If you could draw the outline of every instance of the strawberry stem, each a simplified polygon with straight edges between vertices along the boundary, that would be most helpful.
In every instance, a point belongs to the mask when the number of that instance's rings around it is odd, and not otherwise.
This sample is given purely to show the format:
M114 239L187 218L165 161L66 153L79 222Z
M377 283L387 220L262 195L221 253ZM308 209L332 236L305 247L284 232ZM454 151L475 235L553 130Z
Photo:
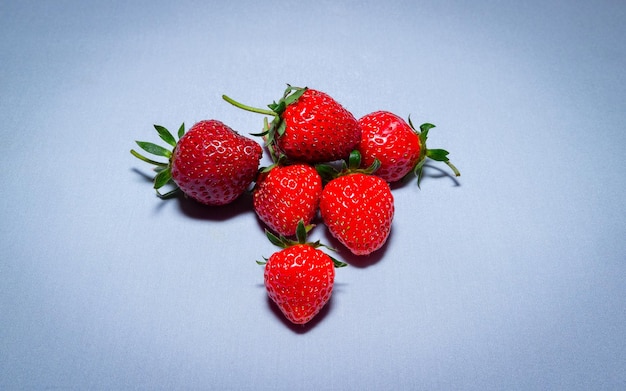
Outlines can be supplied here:
M250 106L246 105L231 98L226 95L222 95L222 98L226 101L234 106L247 111L256 113L260 114L269 115L275 117L279 116L276 112L269 110L257 108Z
M278 138L283 136L286 130L286 124L282 117L284 112L288 106L296 102L304 93L308 87L295 87L288 84L282 98L278 102L274 102L268 105L269 110L254 107L246 105L231 98L226 95L221 95L224 100L238 108L251 112L272 116L273 118L272 122L268 125L267 118L265 122L263 132L259 133L252 133L253 136L262 136L266 146L273 148Z
M448 160L447 160L443 162L447 165L448 165L457 177L461 175L458 169Z

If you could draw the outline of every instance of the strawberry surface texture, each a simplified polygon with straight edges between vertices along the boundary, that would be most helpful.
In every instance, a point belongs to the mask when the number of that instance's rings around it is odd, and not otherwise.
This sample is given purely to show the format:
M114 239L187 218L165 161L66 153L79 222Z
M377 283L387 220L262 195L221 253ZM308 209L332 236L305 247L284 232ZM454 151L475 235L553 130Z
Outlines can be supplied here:
M299 221L303 220L305 225L309 225L317 213L322 187L322 179L314 167L303 163L283 166L277 165L271 168L266 172L259 175L253 194L253 206L259 218L274 232L281 235L290 236L294 235Z
M304 324L310 321L324 307L331 297L335 277L334 264L330 257L322 251L307 244L297 244L272 254L265 267L264 280L268 295L288 320L295 324Z
M400 180L413 170L420 157L420 143L419 136L404 119L388 111L378 111L361 117L358 121L362 134L361 140L358 148L362 156L362 167L370 166L377 158L382 165L374 174L389 182L395 182Z
M283 114L283 119L285 123L285 130L283 135L277 138L276 144L277 150L294 160L316 163L333 161L346 158L349 154L358 144L361 138L361 131L355 118L352 114L334 99L324 92L311 89L307 89L297 101L287 106Z
M381 248L385 243L390 233L395 210L394 205L394 199L389 186L382 178L373 175L362 173L352 173L332 179L324 188L320 200L320 209L322 218L330 233L351 251L354 255L367 255Z
M239 134L218 120L205 120L197 123L180 139L173 152L171 167L172 178L184 193L202 203L209 205L222 205L230 203L240 196L249 186L256 176L262 154L262 147L256 142Z

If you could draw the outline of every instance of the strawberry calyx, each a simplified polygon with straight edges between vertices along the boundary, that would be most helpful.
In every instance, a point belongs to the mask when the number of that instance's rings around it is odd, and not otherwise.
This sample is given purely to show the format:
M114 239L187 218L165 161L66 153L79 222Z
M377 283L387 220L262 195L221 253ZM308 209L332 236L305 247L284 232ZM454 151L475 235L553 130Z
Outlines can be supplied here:
M420 126L420 130L418 131L413 124L409 115L408 120L409 125L418 136L420 143L420 155L418 160L412 171L415 176L417 176L417 184L419 188L423 175L423 167L427 159L427 158L444 163L449 166L455 175L457 177L461 175L458 169L452 164L448 158L449 151L443 149L428 149L426 143L429 131L436 126L430 123L424 123Z
M259 168L259 174L262 175L269 173L273 168L281 166L286 166L295 163L291 161L285 154L281 153L277 153L273 146L269 145L267 147L272 163L270 165Z
M177 184L173 181L171 171L171 161L173 150L176 146L178 141L185 133L185 126L183 122L177 131L177 138L165 127L158 125L153 125L160 138L173 148L171 149L150 142L142 141L136 141L137 145L145 151L153 155L166 158L168 162L162 162L151 159L139 153L133 149L130 150L130 153L137 158L147 163L154 165L157 173L153 179L155 191L160 198L169 198L177 194L180 190ZM165 193L158 190L168 184L174 187L173 189Z
M357 150L353 150L350 154L347 160L342 160L340 169L330 164L319 164L315 166L316 169L324 181L328 182L336 178L350 174L359 173L370 175L376 172L381 166L380 160L375 159L371 165L367 167L361 167L361 153Z
M296 229L296 239L294 240L288 238L282 235L277 236L267 229L265 229L265 233L269 241L273 244L283 249L297 245L308 245L314 248L324 247L332 251L336 251L336 250L322 243L318 240L314 242L307 242L307 234L316 226L312 224L305 225L303 220L300 220ZM335 267L338 268L347 266L347 263L340 261L329 255ZM265 265L268 259L264 257L265 261L255 261L260 265Z
M277 102L275 101L268 105L269 110L254 107L246 105L231 98L226 95L222 95L223 99L234 106L247 111L274 117L269 125L266 120L263 131L259 133L253 133L250 135L262 137L267 147L273 146L278 138L284 134L286 129L286 124L282 116L287 106L296 102L308 88L306 87L295 87L288 84L283 96Z

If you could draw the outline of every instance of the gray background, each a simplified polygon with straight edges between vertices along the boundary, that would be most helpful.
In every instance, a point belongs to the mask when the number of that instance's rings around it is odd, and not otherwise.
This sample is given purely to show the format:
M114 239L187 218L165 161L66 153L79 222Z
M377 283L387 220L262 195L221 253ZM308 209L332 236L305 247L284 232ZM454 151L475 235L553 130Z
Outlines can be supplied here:
M69 1L0 2L0 119L2 138L0 197L0 389L234 389L367 390L390 389L459 390L621 390L626 388L625 183L626 107L626 7L622 1L421 1L223 1L89 2ZM273 252L245 196L227 208L205 208L181 199L164 202L154 196L147 178L151 169L128 153L135 139L158 141L152 123L172 128L215 117L245 134L261 129L262 116L237 110L221 100L222 93L259 107L280 97L286 82L327 91L358 117L381 108L437 125L431 132L430 147L446 147L462 175L456 183L443 165L430 165L420 191L412 182L394 188L397 214L387 247L360 261L341 251L336 255L354 265L338 271L332 302L308 328L290 327L269 303L262 284L262 270L254 261ZM321 225L311 237L335 244Z

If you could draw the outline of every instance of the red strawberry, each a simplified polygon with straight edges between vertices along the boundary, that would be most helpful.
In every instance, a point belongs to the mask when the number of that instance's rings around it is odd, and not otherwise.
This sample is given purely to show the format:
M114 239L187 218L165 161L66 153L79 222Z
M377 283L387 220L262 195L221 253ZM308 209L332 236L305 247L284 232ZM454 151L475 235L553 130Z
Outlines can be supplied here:
M412 171L418 176L418 184L421 182L423 165L427 157L445 163L452 169L456 176L460 175L459 171L450 162L447 156L448 152L441 149L426 149L426 142L428 131L435 126L427 123L420 126L421 133L417 131L409 119L409 124L398 116L388 111L378 111L366 115L358 120L362 133L361 141L358 148L362 155L362 166L370 166L377 158L380 162L382 167L374 174L391 183L400 180Z
M362 166L370 166L376 158L381 162L381 166L374 174L389 182L398 181L412 170L420 156L420 143L418 134L401 118L391 112L379 111L367 115L357 120L362 131L362 137L359 146L359 150L362 156Z
M295 164L291 165L277 165L270 167L268 172L261 172L253 193L253 202L255 211L260 219L273 231L281 235L290 236L294 235L299 221L303 220L306 225L310 223L316 214L322 189L322 179L315 169L307 164Z
M289 159L311 163L328 162L347 158L350 153L358 144L361 138L361 132L356 120L352 114L326 93L311 89L288 86L283 96L277 103L273 103L268 106L271 110L257 109L242 104L224 95L223 99L240 108L275 117L268 129L257 135L266 136L266 143L272 146L277 153L286 155Z
M383 246L389 236L394 215L394 199L388 183L381 178L370 173L378 167L378 160L367 170L358 170L360 158L357 150L350 156L350 165L337 176L325 185L320 200L320 210L322 218L330 233L350 250L354 255L367 255L377 250Z
M306 242L307 231L302 221L298 224L297 233L298 241L291 241L283 236L277 237L266 229L266 233L270 241L283 249L270 256L265 264L264 281L268 295L286 317L294 324L304 324L310 321L328 302L332 293L335 274L334 267L341 267L347 265L334 259L317 248L323 246L319 242L311 243Z
M173 147L173 152L165 148L149 142L136 141L138 145L149 153L168 158L167 164L146 158L132 149L131 154L144 161L156 165L159 172L154 179L154 187L160 197L167 197L173 194L179 189L185 194L201 203L209 205L223 205L232 202L246 190L257 174L262 153L262 148L258 143L239 134L221 122L214 120L206 120L197 123L185 134L184 123L178 130L178 142L167 129L161 126L155 125L160 137ZM158 190L170 181L174 182L176 189L162 195Z

